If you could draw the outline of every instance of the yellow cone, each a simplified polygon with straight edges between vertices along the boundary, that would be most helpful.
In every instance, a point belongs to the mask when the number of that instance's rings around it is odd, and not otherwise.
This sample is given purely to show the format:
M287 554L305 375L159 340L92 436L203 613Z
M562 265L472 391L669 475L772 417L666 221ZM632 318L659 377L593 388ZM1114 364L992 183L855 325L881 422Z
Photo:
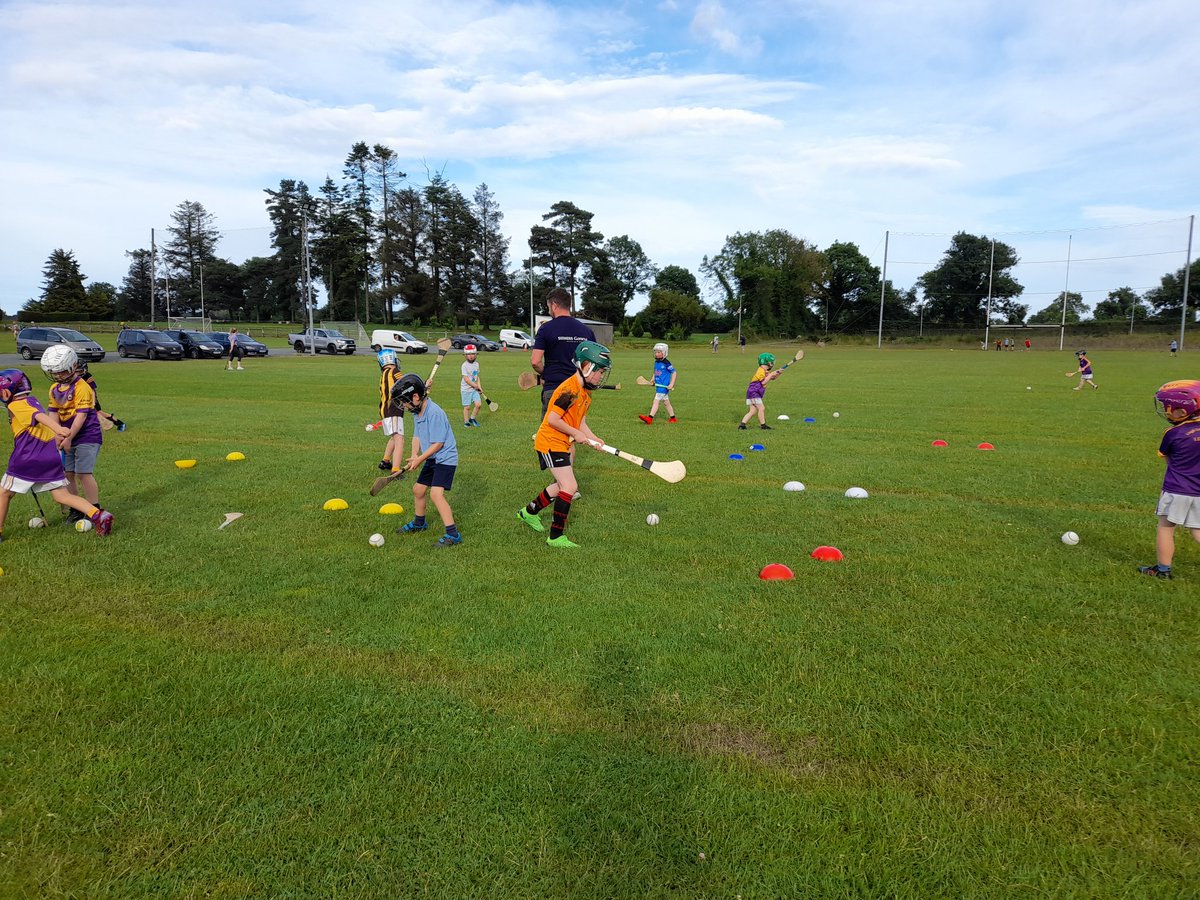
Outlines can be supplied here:
M387 503L380 507L379 513L385 515L395 515L404 513L404 508L398 503L390 502L392 503Z
M247 459L244 454L237 451L232 451L224 458L228 461L239 461Z
M323 506L323 510L330 511L349 509L348 503L343 498L333 498L326 501Z
M194 459L187 459L183 460L176 460L175 464L178 468L187 469L194 467L197 461Z

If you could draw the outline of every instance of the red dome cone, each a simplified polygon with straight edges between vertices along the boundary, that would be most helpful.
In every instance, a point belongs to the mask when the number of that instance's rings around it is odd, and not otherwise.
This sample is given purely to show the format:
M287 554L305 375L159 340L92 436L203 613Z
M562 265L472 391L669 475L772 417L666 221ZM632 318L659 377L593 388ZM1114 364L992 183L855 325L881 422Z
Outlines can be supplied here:
M777 563L773 563L765 566L759 571L759 578L763 580L791 580L795 578L794 573L790 568L785 565Z

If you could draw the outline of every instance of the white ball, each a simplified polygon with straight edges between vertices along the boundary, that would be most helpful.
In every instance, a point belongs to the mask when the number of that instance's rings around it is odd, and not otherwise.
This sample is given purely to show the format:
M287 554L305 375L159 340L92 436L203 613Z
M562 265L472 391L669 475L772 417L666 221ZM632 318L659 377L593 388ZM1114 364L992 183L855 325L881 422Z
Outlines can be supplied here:
M805 486L802 482L796 481L790 481L784 484L783 490L791 492L805 491Z
M369 538L369 543L371 546L376 548L384 546L385 540L384 536L379 533L374 533Z
M1078 534L1072 531L1066 531L1061 537L1061 541L1065 544L1071 546L1078 544L1080 540Z
M869 496L867 491L860 487L852 487L846 490L845 495L847 498L856 499L865 499Z
M368 433L373 431L374 429L372 425L371 424L367 424L366 423L364 431Z
M835 412L831 415L833 415L833 418L838 418L840 417L840 413L839 412Z
M39 516L35 516L28 521L28 527L32 529L41 528L46 526L46 521Z
M92 530L93 526L92 522L88 519L81 519L75 522L75 531L83 533Z
M653 513L648 515L646 519L646 523L651 526L655 526L659 524L660 520L658 515Z
M1032 386L1031 385L1026 387L1027 391L1031 391L1032 390Z

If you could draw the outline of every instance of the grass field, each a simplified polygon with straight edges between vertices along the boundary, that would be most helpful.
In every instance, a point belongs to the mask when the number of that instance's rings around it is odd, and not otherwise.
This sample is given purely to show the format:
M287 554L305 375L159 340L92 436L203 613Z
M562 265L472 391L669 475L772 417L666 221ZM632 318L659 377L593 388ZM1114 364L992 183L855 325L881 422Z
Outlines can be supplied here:
M0 550L0 896L434 896L439 897L1196 896L1200 877L1200 547L1181 534L1172 583L1137 576L1135 565L1153 561L1153 509L1163 474L1151 394L1162 381L1200 373L1163 352L1094 353L1099 391L1071 392L1071 354L813 349L766 392L772 432L736 431L755 354L687 349L678 354L677 425L643 426L651 352L616 348L614 378L624 389L597 394L590 421L609 443L651 459L684 459L690 475L675 486L608 455L580 450L581 493L567 529L580 551L552 551L514 515L545 483L531 449L539 398L516 388L525 353L484 354L483 385L502 410L457 433L461 462L451 499L465 542L449 551L431 547L441 529L410 537L392 533L408 516L379 516L383 501L412 502L406 483L367 497L384 438L361 427L373 420L378 369L372 356L300 358L284 351L229 374L217 362L95 365L104 405L131 424L108 435L97 476L117 523L110 539L74 533L52 512L50 529L26 530L33 502L14 499ZM459 423L456 356L449 357L433 395ZM793 567L794 582L760 582L756 573L770 561ZM841 564L808 558L821 543L843 550ZM349 511L321 511L330 497L346 498ZM852 484L871 492L864 502L842 496ZM219 532L224 512L246 515ZM27 365L42 397L46 379Z

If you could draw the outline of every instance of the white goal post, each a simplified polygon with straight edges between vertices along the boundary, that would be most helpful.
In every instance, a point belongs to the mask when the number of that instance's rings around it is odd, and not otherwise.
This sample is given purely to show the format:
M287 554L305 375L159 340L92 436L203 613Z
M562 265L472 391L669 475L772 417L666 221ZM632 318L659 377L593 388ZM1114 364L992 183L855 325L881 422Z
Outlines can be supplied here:
M339 331L344 335L353 339L357 342L364 346L369 345L370 340L369 336L358 320L338 322L336 321L322 321L319 327L329 329L335 329Z
M200 332L210 332L212 329L212 323L211 318L205 317L195 317L167 316L168 327L173 329Z

